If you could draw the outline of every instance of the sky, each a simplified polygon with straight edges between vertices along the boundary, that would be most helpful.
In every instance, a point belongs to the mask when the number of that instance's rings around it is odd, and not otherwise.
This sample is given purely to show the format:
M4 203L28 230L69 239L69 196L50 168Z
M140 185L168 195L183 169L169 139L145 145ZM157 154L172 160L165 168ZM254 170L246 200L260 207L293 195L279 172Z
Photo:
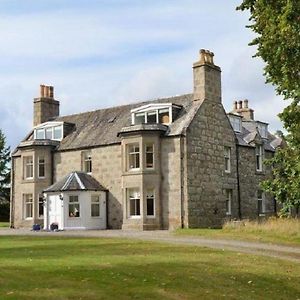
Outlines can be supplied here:
M193 88L192 65L199 57L199 48L208 49L215 53L214 62L222 68L222 100L226 110L230 111L235 100L249 99L249 107L255 109L255 119L268 122L271 132L282 128L277 115L283 109L285 102L275 94L274 87L265 84L265 79L262 74L264 63L258 58L253 58L256 49L247 45L255 36L246 26L249 22L247 12L235 11L236 6L242 1L198 0L27 0L0 0L0 102L0 127L7 138L7 144L14 148L26 135L32 127L33 98L39 96L39 84L53 85L56 99L60 101L60 114L64 115L82 112L139 101L191 93Z

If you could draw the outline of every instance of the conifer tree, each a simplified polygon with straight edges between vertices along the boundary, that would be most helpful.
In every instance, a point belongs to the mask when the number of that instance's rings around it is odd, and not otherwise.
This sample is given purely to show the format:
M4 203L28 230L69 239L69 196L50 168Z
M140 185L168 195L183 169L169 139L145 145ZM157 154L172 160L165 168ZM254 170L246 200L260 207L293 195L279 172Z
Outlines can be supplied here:
M10 147L6 147L6 139L1 129L0 130L0 196L4 198L5 199L9 200L10 196Z

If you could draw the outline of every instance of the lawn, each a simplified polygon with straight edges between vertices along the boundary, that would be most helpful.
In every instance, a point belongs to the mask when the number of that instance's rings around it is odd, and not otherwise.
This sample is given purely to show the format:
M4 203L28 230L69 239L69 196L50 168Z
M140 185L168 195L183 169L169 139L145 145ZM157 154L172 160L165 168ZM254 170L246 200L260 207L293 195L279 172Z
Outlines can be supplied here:
M265 222L258 223L254 221L248 221L244 222L244 226L237 226L233 223L228 223L221 229L180 229L175 232L176 235L193 236L202 236L208 238L230 239L250 241L255 241L291 245L300 245L300 220L296 219L277 219L271 218Z
M0 299L134 299L298 299L300 294L299 276L300 272L300 264L277 259L191 246L176 246L167 244L118 239L72 238L60 237L6 237L0 237Z
M0 228L2 228L9 227L9 222L0 222Z

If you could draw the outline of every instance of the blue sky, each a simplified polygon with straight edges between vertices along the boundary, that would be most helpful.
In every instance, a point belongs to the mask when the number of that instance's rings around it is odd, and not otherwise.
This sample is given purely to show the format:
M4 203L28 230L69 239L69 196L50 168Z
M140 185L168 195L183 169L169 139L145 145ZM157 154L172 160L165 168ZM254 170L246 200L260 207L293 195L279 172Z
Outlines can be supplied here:
M248 46L249 41L254 37L253 33L244 26L248 24L248 14L234 10L240 1L198 0L105 0L0 0L0 97L1 101L0 120L0 128L6 133L8 144L14 148L32 127L32 101L38 94L40 84L54 85L56 98L61 102L61 114L64 115L153 98L189 93L192 91L192 63L198 59L199 48L209 49L215 53L215 62L222 70L223 103L227 111L231 109L233 101L247 98L251 107L255 110L255 118L270 123L270 130L281 128L277 115L285 104L281 98L276 96L273 87L265 84L262 74L263 63L260 59L252 58L256 48Z

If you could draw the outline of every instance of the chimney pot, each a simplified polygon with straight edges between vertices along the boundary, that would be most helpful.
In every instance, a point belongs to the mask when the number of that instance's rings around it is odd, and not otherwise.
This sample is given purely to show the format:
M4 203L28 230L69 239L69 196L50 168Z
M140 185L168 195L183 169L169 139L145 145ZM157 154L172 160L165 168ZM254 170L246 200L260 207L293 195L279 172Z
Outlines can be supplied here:
M234 101L233 104L234 105L233 108L235 110L239 109L238 108L238 102L236 101Z
M40 85L40 96L41 98L45 96L45 85Z
M239 105L239 109L242 109L243 107L243 101L239 101L238 103Z
M248 109L248 100L246 98L244 101L244 108Z
M53 86L49 86L49 96L50 98L54 98L54 87Z

